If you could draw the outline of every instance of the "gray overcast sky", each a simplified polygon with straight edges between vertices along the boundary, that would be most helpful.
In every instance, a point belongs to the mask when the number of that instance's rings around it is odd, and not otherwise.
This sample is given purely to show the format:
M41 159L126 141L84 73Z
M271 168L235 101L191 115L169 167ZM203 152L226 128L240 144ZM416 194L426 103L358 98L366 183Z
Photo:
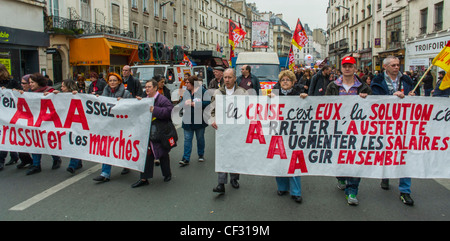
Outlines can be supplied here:
M328 4L328 0L247 0L247 3L256 3L257 9L261 12L268 12L270 11L276 14L281 13L283 14L283 19L289 26L293 30L299 18L303 25L307 23L311 29L320 28L326 30L327 26L327 16L326 12Z

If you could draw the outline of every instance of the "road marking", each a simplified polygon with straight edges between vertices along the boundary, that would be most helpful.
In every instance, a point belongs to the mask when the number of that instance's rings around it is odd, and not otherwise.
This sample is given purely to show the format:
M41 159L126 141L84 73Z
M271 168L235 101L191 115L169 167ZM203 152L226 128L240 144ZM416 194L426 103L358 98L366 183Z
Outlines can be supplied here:
M23 202L9 209L11 211L22 211L50 196L76 182L86 177L91 174L96 172L101 169L102 164L99 164L79 174L48 189L43 192L38 194Z
M434 179L434 180L443 186L447 189L450 190L450 180L448 179Z

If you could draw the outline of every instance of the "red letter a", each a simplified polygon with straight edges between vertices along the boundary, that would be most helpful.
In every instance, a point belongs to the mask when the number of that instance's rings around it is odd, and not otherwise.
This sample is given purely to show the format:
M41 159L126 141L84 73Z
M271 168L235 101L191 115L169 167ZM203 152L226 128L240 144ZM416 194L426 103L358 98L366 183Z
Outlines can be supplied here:
M35 127L40 127L43 120L44 121L52 121L54 124L56 128L62 128L62 124L60 119L51 100L49 99L41 99L41 107L39 116L37 122L35 123ZM47 110L51 111L49 112L51 113L47 113Z
M287 159L287 157L282 136L272 136L268 152L267 157L267 158L272 159L273 159L274 155L280 155L280 158L283 159ZM278 149L277 147L278 145Z
M295 150L297 151L293 151L291 160L289 168L288 174L294 174L295 170L300 169L301 171L301 173L307 173L308 171L306 165L305 159L304 158L304 154L302 150Z
M25 99L23 98L18 98L17 109L17 110L15 114L12 118L10 122L10 124L16 124L16 122L20 119L25 119L28 121L27 124L29 126L33 126L33 121L34 123L33 116L33 115Z
M246 143L252 143L254 139L258 139L261 145L262 144L266 144L266 143L262 130L262 126L260 122L261 121L252 121L250 124L249 130L247 136ZM256 128L256 132L255 134L255 130Z
M87 121L82 104L81 100L77 99L72 99L70 105L67 117L64 126L64 128L71 128L71 126L73 122L80 123L82 124L83 130L89 130L89 127ZM78 115L75 115L75 109L78 113Z

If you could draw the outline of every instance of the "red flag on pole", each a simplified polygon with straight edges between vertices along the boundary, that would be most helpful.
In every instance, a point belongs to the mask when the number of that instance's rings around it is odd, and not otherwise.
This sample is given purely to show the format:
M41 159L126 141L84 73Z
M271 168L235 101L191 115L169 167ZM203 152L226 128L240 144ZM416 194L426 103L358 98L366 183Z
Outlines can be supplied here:
M308 43L308 38L304 29L300 21L300 19L299 18L294 32L294 33L291 43L295 46L300 50Z

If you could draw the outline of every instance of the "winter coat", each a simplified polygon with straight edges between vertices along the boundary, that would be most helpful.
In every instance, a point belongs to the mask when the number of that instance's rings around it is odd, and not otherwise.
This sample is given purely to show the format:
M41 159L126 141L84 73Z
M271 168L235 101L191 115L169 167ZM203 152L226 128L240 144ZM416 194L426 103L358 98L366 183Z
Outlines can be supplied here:
M321 96L325 95L327 85L329 84L328 76L324 76L323 74L323 70L320 70L318 73L311 78L310 87L309 85L308 94L310 96Z
M90 93L94 92L94 87L96 87L97 88L95 92L95 94L102 95L104 89L107 85L106 81L105 81L102 79L97 79L97 80L91 83L88 89L88 92L86 93L92 94Z
M125 83L125 78L123 78L123 84L126 85L126 90L127 90L131 93L133 97L140 96L142 96L143 92L143 88L139 80L134 78L131 74Z
M152 119L155 118L159 120L168 121L166 122L172 121L171 119L171 115L173 107L173 105L171 101L164 96L158 93L157 94L154 101L154 107L152 115ZM155 159L159 159L164 155L169 153L169 150L168 150L163 147L161 143L154 143L150 141L149 143L149 147L150 147L155 158Z
M383 72L376 76L375 77L371 82L370 86L372 90L372 94L375 95L390 95L394 94L390 92L387 84L385 78L385 73ZM407 94L414 89L413 83L410 77L406 75L402 75L400 79L400 84L399 89L404 89L404 94L408 95Z
M104 89L102 95L103 96L108 97L112 97L119 98L117 97L126 98L133 98L132 94L127 90L126 90L124 85L122 84L121 83L115 91L112 91L111 87L108 84Z
M324 95L339 95L340 88L342 85L342 80L340 77L339 79L332 82L327 86L326 94ZM355 74L355 84L357 87L357 94L366 93L370 95L372 94L372 91L370 87L364 82L359 80L359 79Z
M184 106L184 102L189 99L193 102L195 102L195 107L185 107L186 108L184 112L183 117L182 128L186 130L193 130L207 127L209 125L204 121L203 114L204 109L212 102L207 100L209 98L205 98L205 94L207 94L207 90L203 87L199 87L197 91L192 94L191 91L186 90L180 103ZM201 114L202 123L195 123L195 121L200 122L194 117L199 114Z
M254 75L250 74L251 81L253 88L256 92L257 95L259 95L259 92L261 88L260 86L260 82L258 78ZM237 86L240 86L240 84L243 78L244 78L242 75L240 76L236 79Z

